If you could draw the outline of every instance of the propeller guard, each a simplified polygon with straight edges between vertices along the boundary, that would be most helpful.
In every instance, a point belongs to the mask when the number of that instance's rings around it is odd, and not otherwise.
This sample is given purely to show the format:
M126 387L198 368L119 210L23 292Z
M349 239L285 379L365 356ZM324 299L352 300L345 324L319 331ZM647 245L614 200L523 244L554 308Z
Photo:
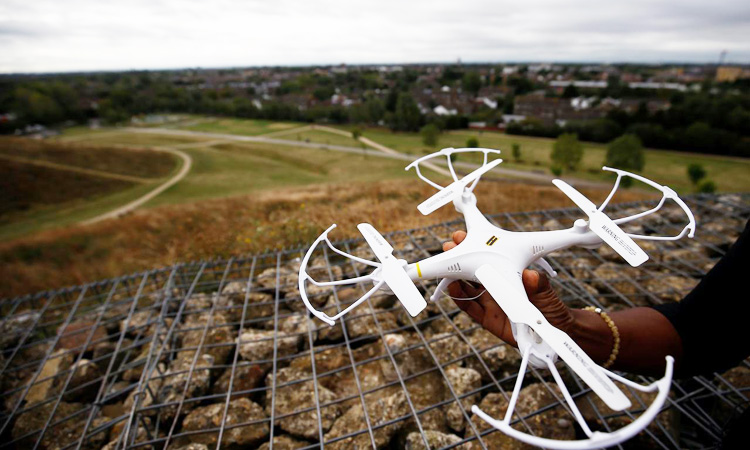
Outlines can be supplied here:
M564 450L586 450L607 447L616 445L631 438L646 428L661 410L668 396L672 378L674 359L670 356L666 356L666 368L664 377L647 385L642 385L622 377L608 370L602 369L608 377L638 391L645 392L659 391L653 402L640 416L627 426L611 432L592 431L589 427L566 387L559 373L552 360L545 355L536 352L530 346L523 355L517 379L503 420L498 420L488 415L476 405L471 408L472 412L496 429L514 438L530 445L544 448ZM527 366L531 357L545 361L564 397L566 404L587 437L586 439L567 441L550 439L532 435L518 430L511 426L511 421L515 407L523 382Z
M678 240L686 235L690 238L694 237L696 226L695 217L689 208L673 189L657 183L642 176L622 170L605 166L601 169L617 174L617 178L611 191L603 203L599 206L598 210L603 211L618 189L621 181L623 177L629 177L644 183L658 190L662 193L662 197L657 205L652 209L630 216L612 220L618 225L629 222L654 213L661 209L667 200L671 199L681 208L688 218L688 223L676 236L650 236L627 233L632 239L649 240L658 240L665 241Z
M442 186L434 182L423 175L420 170L420 164L437 157L445 157L449 170L454 181L460 181L456 173L451 159L451 155L461 153L479 152L484 154L482 167L488 164L488 157L489 153L498 154L502 153L499 150L483 148L444 148L444 149L421 157L406 166L405 170L410 170L413 166L418 177L433 187L439 190L443 190L447 186ZM479 179L475 179L467 189L472 192Z
M337 249L329 240L328 235L337 225L333 224L317 238L308 250L301 263L299 273L299 288L300 296L307 309L315 316L324 322L331 326L335 325L335 321L355 308L372 296L378 290L386 286L385 282L380 276L381 264L352 255ZM322 241L325 241L329 248L336 253L342 256L375 268L370 274L353 278L334 281L322 282L317 281L310 276L307 272L307 266L313 252ZM371 281L374 285L369 291L345 309L334 316L330 316L323 312L316 309L309 300L306 291L306 280L317 286L322 287L362 283L361 282Z

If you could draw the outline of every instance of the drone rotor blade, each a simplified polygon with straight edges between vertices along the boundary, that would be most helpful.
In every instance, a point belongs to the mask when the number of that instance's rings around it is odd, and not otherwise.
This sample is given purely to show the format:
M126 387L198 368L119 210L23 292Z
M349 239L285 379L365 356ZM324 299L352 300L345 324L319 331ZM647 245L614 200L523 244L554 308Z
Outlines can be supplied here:
M611 247L631 265L636 267L648 260L648 255L611 219L604 213L598 210L595 204L584 196L580 192L564 181L556 179L552 182L564 193L584 212L589 216L589 229Z
M496 159L490 163L482 166L465 176L461 179L454 182L442 189L420 204L417 208L424 215L428 215L443 206L451 202L458 195L462 193L464 188L470 183L501 163L502 159Z
M582 210L588 215L590 215L597 210L597 206L572 186L563 180L555 179L551 181L557 187L571 200Z
M410 279L400 261L392 255L393 248L372 225L365 223L361 223L357 227L381 263L381 273L383 280L413 318L417 315L427 306L426 301L411 279Z
M567 363L585 383L611 408L618 411L628 408L632 404L629 400L596 363L564 332L550 324L542 314L529 300L520 281L513 283L509 281L496 269L490 265L483 265L476 272L476 277L493 297L512 322L526 324Z

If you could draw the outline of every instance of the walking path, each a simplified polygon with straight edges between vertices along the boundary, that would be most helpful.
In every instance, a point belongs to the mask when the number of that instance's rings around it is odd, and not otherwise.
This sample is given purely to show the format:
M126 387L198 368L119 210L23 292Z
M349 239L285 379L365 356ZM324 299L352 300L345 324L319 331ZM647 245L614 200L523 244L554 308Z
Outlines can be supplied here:
M93 176L131 182L140 184L147 183L154 181L153 179L114 173L93 169L91 169L48 161L31 159L9 155L0 154L1 159L32 165L88 175Z
M182 166L177 174L145 195L127 204L108 212L90 219L80 222L85 225L95 223L104 220L117 217L130 212L149 201L184 178L190 170L192 163L192 159L188 154L176 149L165 147L149 147L152 149L170 153L181 158L182 162Z
M123 130L136 133L209 138L229 141L254 142L287 146L329 150L362 155L363 149L354 147L311 142L286 140L262 136L246 136L218 133L152 128L147 129L133 128L127 128ZM493 175L504 175L517 179L525 179L540 182L549 183L557 177L542 173L506 168L499 166L492 170L492 174L485 175L483 179L493 180ZM386 147L382 146L377 153L367 153L368 155L400 160L410 162L415 159L415 155L405 154L392 149L385 151ZM608 183L564 177L559 177L577 187L586 187L599 188L612 186ZM453 163L454 167L470 171L477 169L476 165L458 161ZM429 164L437 168L440 174L450 174L443 167L447 166L447 162L441 161Z

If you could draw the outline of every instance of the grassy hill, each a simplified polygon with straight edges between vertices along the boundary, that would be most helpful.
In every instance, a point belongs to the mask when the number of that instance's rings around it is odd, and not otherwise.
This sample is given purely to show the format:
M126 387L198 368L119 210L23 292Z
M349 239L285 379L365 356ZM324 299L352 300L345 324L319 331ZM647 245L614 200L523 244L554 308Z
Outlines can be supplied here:
M170 175L177 165L174 157L164 153L139 149L124 149L101 146L83 146L5 137L0 139L0 189L4 193L0 202L0 238L6 239L48 228L70 224L101 213L142 195Z
M71 227L46 231L0 244L0 261L5 281L0 286L0 297L17 295L105 278L185 261L259 252L272 248L301 247L308 245L333 222L340 226L331 237L335 239L360 236L355 225L366 220L383 232L428 225L460 217L452 207L445 207L426 217L416 211L416 205L435 191L428 186L410 179L369 182L353 181L334 184L320 184L265 190L253 194L144 209L114 221L107 221L83 227ZM484 182L477 186L480 209L489 212L518 211L560 207L572 205L556 187L504 182ZM607 190L584 190L592 199L601 200L606 196ZM618 200L629 201L644 198L644 193L628 192Z
M288 140L291 145L238 141L216 136L185 136L138 133L128 129L71 130L52 143L7 138L0 141L0 170L5 196L0 217L0 262L6 282L0 289L0 297L108 277L181 261L259 251L272 248L306 245L331 223L339 223L338 237L356 236L355 224L366 220L384 231L420 226L458 217L451 208L444 208L426 218L416 212L415 205L435 191L417 180L413 172L404 172L405 161L303 146L305 142L360 148L361 144L346 136L311 128L307 124L193 117L171 124L170 128L254 136L272 133L272 138ZM701 162L722 191L750 191L750 161L648 149L645 176L686 193L692 190L684 170L690 162ZM480 146L502 149L506 167L547 173L552 140L464 130L441 134L439 146L463 147L470 136L478 138ZM507 181L479 183L480 205L486 212L517 211L567 206L571 205L554 186ZM155 150L170 148L190 156L192 167L184 178L128 216L84 227L72 225L137 199L171 177L180 168L173 156ZM400 152L418 155L437 149L424 147L418 133L395 133L382 129L364 129L363 135ZM607 181L599 171L604 159L605 146L587 143L583 167L573 177ZM514 161L509 150L514 141L522 146L522 161ZM649 194L635 190L618 197L625 201L643 198ZM587 191L593 201L605 197L606 189Z
M437 147L425 146L419 133L393 132L384 128L360 128L362 135L400 152L416 155L421 155L432 152L444 147L464 147L471 136L478 139L480 147L499 149L503 151L504 166L521 170L550 172L550 155L554 139L519 136L496 132L469 130L458 130L441 133ZM721 192L750 192L750 179L746 175L750 170L750 159L653 149L646 149L646 165L642 175L669 186L681 193L690 193L695 189L690 183L686 173L688 164L695 163L703 165L707 172L707 177L716 183ZM221 133L228 132L245 135L258 135L260 129L266 129L269 133L277 130L270 129L268 122L245 119L207 119L197 125L174 126L179 129ZM567 175L582 179L609 181L610 175L600 171L605 162L606 144L584 142L584 158L579 171ZM294 141L307 141L325 144L359 147L359 143L350 138L318 130L301 130L276 137ZM512 143L518 143L521 147L522 156L520 161L514 160L511 153ZM289 130L308 125L304 123L282 123ZM353 127L335 127L345 131L351 131Z

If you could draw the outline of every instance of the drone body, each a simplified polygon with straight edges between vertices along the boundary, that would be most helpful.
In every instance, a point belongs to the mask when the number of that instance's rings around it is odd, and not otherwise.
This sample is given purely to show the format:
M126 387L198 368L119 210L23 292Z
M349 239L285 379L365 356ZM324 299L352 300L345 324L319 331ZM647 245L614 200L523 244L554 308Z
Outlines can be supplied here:
M550 448L569 449L592 449L617 444L640 432L658 413L668 394L672 371L672 359L668 356L665 377L647 386L639 385L599 366L565 333L552 325L528 299L521 280L521 272L535 262L552 276L557 275L543 257L552 252L574 246L592 248L607 243L633 266L641 265L649 258L632 239L673 240L695 232L695 221L689 209L672 190L637 175L615 169L603 168L617 174L616 185L599 208L565 182L557 180L552 181L588 215L588 221L579 218L570 229L553 231L511 232L494 225L479 211L473 189L482 175L500 163L500 158L488 163L488 155L500 151L487 149L455 149L451 148L420 158L407 166L407 170L414 167L419 177L440 190L417 207L425 215L451 202L464 217L468 235L459 245L448 251L411 264L394 256L391 245L369 224L360 224L358 228L380 262L376 263L338 250L330 242L327 235L336 225L331 226L313 244L301 263L299 283L302 300L313 314L330 325L381 289L389 289L413 317L417 315L428 305L414 283L424 280L442 279L431 298L436 300L448 284L456 280L464 280L481 283L508 316L522 357L518 378L504 419L500 421L492 418L475 406L471 410L497 429L529 444ZM515 430L509 424L528 364L549 370L560 387L568 407L588 438L576 441L559 441L542 438ZM595 432L589 429L554 365L559 356L612 410L621 411L631 406L631 402L613 380L641 391L659 391L650 407L628 426L609 433ZM661 191L663 195L659 204L651 210L628 217L612 220L602 212L615 193L623 176L635 178ZM306 267L312 252L323 239L338 254L375 268L370 274L346 280L319 282L307 275ZM670 237L636 235L625 233L618 224L641 218L658 210L668 198L675 201L687 215L689 223L678 235ZM308 281L318 286L332 286L370 281L374 285L368 292L333 318L313 308L306 295L305 286ZM421 161L444 155L455 181L445 188L424 177L418 168ZM484 164L460 180L456 175L450 156L454 153L473 152L484 153Z

